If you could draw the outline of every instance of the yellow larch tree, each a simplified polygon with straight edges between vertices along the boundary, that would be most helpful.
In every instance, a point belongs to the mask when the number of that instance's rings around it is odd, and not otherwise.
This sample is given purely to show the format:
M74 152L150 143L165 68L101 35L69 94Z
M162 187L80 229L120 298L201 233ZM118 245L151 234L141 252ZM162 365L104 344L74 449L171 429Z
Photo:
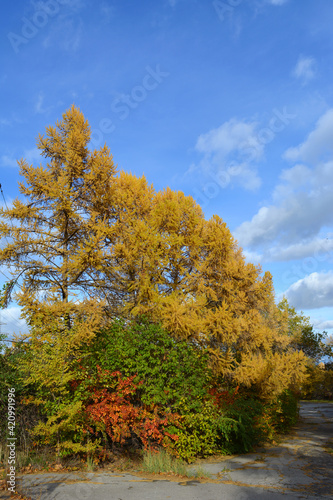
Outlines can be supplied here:
M28 340L31 356L26 357L30 382L43 383L58 390L66 384L69 365L75 351L81 343L89 341L103 322L112 295L108 291L110 287L100 272L104 248L113 237L113 230L110 214L105 215L105 207L109 206L113 180L117 172L109 150L106 146L96 151L89 151L90 127L79 108L72 106L55 125L47 127L45 136L39 136L37 142L43 160L39 166L30 165L23 159L18 162L22 181L19 185L22 198L14 200L12 207L0 210L0 233L5 242L0 252L0 264L7 265L12 276L2 295L2 305L6 307L13 297L22 308L23 315L29 326Z
M134 185L141 181L142 194L135 200L135 194L124 224L120 222L116 249L118 282L126 283L126 300L123 304L122 314L134 317L145 313L154 321L159 321L173 336L184 339L209 351L212 368L226 380L247 386L257 386L260 393L272 397L287 387L300 385L305 375L305 362L303 354L292 349L288 321L275 303L274 290L270 273L263 274L260 267L246 262L241 250L222 219L215 215L207 222L201 209L190 196L167 189L155 194L144 181L128 176L126 181Z

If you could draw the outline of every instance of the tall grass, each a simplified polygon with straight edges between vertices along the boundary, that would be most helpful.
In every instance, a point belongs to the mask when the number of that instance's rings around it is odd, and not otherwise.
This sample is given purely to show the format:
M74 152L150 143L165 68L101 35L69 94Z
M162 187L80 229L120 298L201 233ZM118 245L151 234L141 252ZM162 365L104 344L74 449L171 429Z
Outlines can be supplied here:
M188 477L205 478L209 478L210 474L205 471L200 467L194 470L189 471L188 467L184 461L176 458L166 452L166 451L162 449L154 452L145 450L143 453L143 462L142 467L144 471L151 473L169 473L182 476Z
M161 449L161 450L154 452L155 451L145 450L143 453L143 468L146 472L155 473L163 472L166 473L171 473L185 476L187 472L187 467L185 462L174 457L167 453L165 450Z

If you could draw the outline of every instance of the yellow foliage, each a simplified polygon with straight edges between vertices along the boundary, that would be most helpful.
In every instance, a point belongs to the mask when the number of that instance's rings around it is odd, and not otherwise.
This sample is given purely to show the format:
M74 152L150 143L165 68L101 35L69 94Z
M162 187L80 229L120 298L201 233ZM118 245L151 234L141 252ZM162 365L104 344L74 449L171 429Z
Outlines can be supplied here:
M229 380L246 385L255 384L265 394L273 394L302 380L305 360L299 353L289 352L288 347L298 328L297 320L292 324L287 306L278 308L275 304L272 278L268 271L263 275L260 267L247 263L225 222L217 215L206 221L202 210L192 197L167 189L156 193L146 180L124 172L117 173L109 149L105 146L97 151L89 151L90 128L82 113L73 106L54 127L47 127L46 136L39 136L37 145L47 163L35 168L22 159L19 163L21 175L26 182L19 185L26 201L15 200L11 210L0 209L0 234L12 239L0 252L0 262L12 268L13 280L6 289L1 301L6 306L16 283L22 284L22 292L17 295L17 299L31 328L31 341L40 363L49 364L50 381L55 380L51 373L57 362L63 369L64 377L73 352L83 342L88 342L109 316L132 318L147 313L152 321L160 322L174 336L188 341L209 352L211 367ZM42 377L35 362L32 377ZM54 356L51 363L47 346L52 346Z
M261 395L270 399L279 394L287 387L295 390L299 389L301 385L306 379L306 358L303 352L292 351L281 353L269 353L267 352L265 356L261 353L254 354L252 353L243 357L241 362L235 371L235 378L239 384L243 384L248 387L254 385L258 387Z
M124 226L119 222L118 245L122 249L123 261L118 260L118 281L129 285L123 288L125 300L121 314L135 316L146 313L155 321L159 321L175 337L186 339L208 350L212 366L216 372L237 383L256 384L263 393L272 395L303 380L305 359L302 355L287 351L292 338L289 329L289 318L275 305L272 279L269 273L262 275L260 266L246 263L241 251L224 222L217 215L206 221L200 208L193 199L167 189L155 195L146 185L141 184L146 193L145 201L151 200L151 206L145 203L145 215L138 221L134 220L131 226L128 217Z
M307 368L307 372L308 376L305 382L302 387L302 396L307 399L311 398L318 399L333 399L333 369L325 369L325 366L322 362L317 365L313 362L309 362Z

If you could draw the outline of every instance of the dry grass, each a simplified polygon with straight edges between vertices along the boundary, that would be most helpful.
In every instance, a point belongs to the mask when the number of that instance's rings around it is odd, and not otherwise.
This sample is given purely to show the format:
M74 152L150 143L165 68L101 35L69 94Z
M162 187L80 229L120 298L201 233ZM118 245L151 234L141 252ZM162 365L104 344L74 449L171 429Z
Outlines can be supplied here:
M163 473L186 477L197 478L204 478L206 479L211 477L209 473L208 473L200 466L195 469L190 470L185 462L170 455L164 450L162 449L156 452L148 451L143 451L143 458L142 469L147 472L157 474Z

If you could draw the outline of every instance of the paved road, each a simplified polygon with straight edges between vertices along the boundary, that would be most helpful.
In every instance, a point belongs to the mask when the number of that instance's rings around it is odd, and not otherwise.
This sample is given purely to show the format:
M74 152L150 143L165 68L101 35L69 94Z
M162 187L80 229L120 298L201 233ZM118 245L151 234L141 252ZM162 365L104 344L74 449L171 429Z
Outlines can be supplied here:
M246 500L267 499L272 500L333 498L333 455L326 451L325 446L331 441L329 446L333 449L333 404L301 402L301 421L294 433L283 440L278 446L259 449L254 453L232 457L213 462L202 461L200 465L213 476L209 481L188 480L184 481L144 476L140 474L92 473L78 473L31 475L22 476L19 481L19 489L32 500L171 500Z

